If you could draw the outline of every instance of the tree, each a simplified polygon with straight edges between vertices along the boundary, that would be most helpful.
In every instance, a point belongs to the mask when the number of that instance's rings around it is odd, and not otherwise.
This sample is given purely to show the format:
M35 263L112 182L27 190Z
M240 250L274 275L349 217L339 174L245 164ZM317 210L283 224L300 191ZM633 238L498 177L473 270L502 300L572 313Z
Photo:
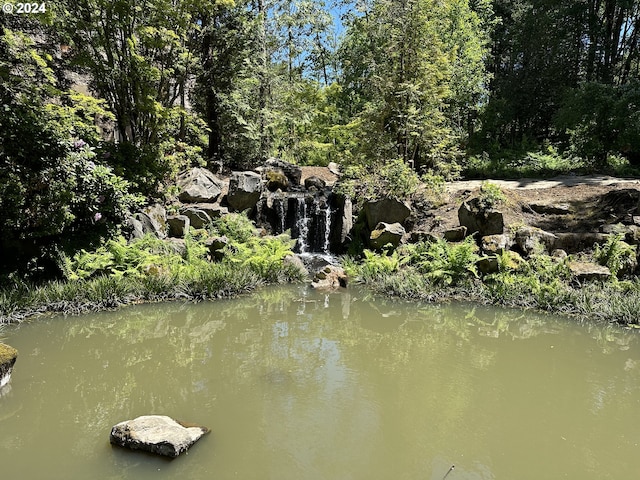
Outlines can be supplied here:
M344 107L348 116L354 116L361 127L363 146L362 155L371 159L387 159L399 157L416 166L445 168L454 163L464 128L455 128L464 124L469 113L478 109L486 77L483 65L486 49L481 20L465 0L452 0L441 2L430 0L378 0L372 2L363 15L353 18L340 49L342 68L341 82L344 89Z

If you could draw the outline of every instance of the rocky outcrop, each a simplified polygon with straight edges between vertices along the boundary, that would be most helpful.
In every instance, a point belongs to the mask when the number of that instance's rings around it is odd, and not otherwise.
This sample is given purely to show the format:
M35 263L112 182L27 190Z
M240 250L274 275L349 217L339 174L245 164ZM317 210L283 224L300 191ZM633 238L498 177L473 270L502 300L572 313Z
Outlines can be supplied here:
M280 171L285 175L289 182L294 188L300 186L301 182L302 174L302 169L296 165L274 158L269 158L266 162L265 169L265 173L271 170Z
M180 189L179 200L185 203L196 203L201 202L208 203L212 203L216 201L222 192L223 182L210 171L203 168L194 168L178 175L177 185Z
M110 440L111 444L135 450L140 450L155 454L174 458L186 451L205 434L209 432L208 428L200 426L186 426L167 416L157 415L148 415L118 423L111 429Z
M458 211L458 217L460 225L465 226L469 234L479 232L480 237L491 235L502 234L504 230L504 220L503 213L494 209L485 209L480 206L480 202L478 198L473 198L463 202Z
M182 238L188 233L190 225L190 220L188 216L184 215L173 215L167 217L167 221L168 233L170 237Z
M289 181L287 177L284 172L278 169L270 169L265 173L266 179L266 185L267 189L271 192L275 192L279 190L284 192L288 190L289 185Z
M515 234L515 241L523 254L528 255L533 253L537 253L542 250L549 252L553 251L556 247L556 243L559 238L555 235L535 227L525 226L518 229Z
M184 205L180 210L181 214L189 218L190 226L197 229L203 228L212 222L214 218L219 218L228 213L228 209L216 203L211 204L202 203L198 204L194 204Z
M406 232L403 226L399 223L388 224L384 222L380 222L371 233L369 239L369 244L371 248L378 250L382 249L386 244L391 244L394 248L398 246Z
M584 281L597 280L605 281L611 276L611 271L606 267L594 263L588 262L573 261L568 263L568 267L574 279L580 282Z
M348 282L348 278L344 270L340 267L329 265L321 270L315 275L311 285L313 289L328 290L334 290L343 287L347 287Z
M318 190L322 190L326 187L326 183L323 179L316 176L312 176L307 178L304 180L304 185L307 190L315 189Z
M247 171L243 172L233 172L230 178L229 184L229 188L227 196L227 203L232 210L240 212L253 209L256 205L260 197L262 190L262 179L260 175L254 172Z
M330 249L334 252L342 252L344 248L353 227L353 205L351 199L343 195L333 195L331 198L331 207L334 213L331 225L330 236Z
M391 224L396 223L402 224L411 214L411 208L405 203L392 198L384 198L376 201L369 201L364 204L363 210L369 230L375 229L378 224L382 222Z
M444 231L443 234L444 239L450 242L457 242L462 241L465 237L468 229L464 226L460 226Z
M16 349L5 344L0 343L0 388L6 385L10 380L14 365L17 359L18 353Z
M497 254L501 253L510 248L511 243L511 239L509 235L503 234L499 234L495 235L491 235L485 236L481 238L481 251L485 254L490 255Z

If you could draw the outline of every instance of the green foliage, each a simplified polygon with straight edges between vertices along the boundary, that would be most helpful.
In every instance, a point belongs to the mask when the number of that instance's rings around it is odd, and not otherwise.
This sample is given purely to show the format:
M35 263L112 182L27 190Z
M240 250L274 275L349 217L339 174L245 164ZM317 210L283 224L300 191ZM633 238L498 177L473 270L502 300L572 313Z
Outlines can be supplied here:
M470 277L478 277L476 264L479 259L478 248L473 237L467 237L464 241L457 243L450 243L443 239L439 239L435 242L424 243L423 242L408 246L402 253L408 256L408 262L434 282L446 285L457 284Z
M626 156L636 164L640 164L640 114L636 106L640 103L640 81L636 80L625 85L613 85L597 83L588 83L575 90L568 92L556 117L556 125L569 134L571 148L575 153L591 160L601 167L605 166L608 155L612 153L620 153Z
M401 159L397 159L386 162L375 170L364 166L351 166L346 168L340 182L336 187L335 191L355 199L360 204L365 201L389 197L404 200L408 199L415 193L420 182L418 175L412 170L408 164Z
M221 235L225 235L231 240L242 243L246 243L252 240L256 235L256 227L244 212L242 213L233 213L226 215L214 220L214 224L215 232Z
M479 203L479 207L484 210L492 209L506 202L506 197L499 186L490 182L483 182L481 186L479 196L478 194Z
M593 255L597 262L609 268L613 277L617 277L620 273L628 273L635 268L637 264L636 255L637 245L630 245L622 240L624 234L611 234L608 238L604 245L596 244Z

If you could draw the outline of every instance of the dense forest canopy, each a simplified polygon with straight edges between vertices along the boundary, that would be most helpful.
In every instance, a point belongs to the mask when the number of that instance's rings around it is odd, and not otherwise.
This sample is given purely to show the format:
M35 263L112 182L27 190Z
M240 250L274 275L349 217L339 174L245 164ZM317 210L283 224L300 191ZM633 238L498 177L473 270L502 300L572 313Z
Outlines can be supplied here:
M193 165L222 165L235 169L256 167L271 155L300 164L324 165L332 161L358 169L401 160L417 171L456 177L474 155L499 155L503 151L547 149L579 157L602 168L611 154L640 163L640 115L639 0L144 0L62 0L46 3L46 13L0 15L0 209L4 214L0 234L4 250L16 243L31 244L40 255L44 245L59 245L62 238L94 242L109 235L125 217L128 210L148 198L163 196L174 173Z

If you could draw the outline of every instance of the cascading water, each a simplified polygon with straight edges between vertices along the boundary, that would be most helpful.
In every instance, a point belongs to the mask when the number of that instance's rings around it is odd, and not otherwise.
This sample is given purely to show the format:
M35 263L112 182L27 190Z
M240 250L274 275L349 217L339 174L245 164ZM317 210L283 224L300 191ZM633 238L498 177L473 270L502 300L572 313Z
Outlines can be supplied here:
M257 223L266 227L274 234L280 234L288 230L291 234L292 239L298 240L293 250L301 254L329 254L333 246L332 228L337 219L334 219L334 214L340 216L339 207L332 208L334 200L332 194L327 192L278 192L263 198L257 207Z

